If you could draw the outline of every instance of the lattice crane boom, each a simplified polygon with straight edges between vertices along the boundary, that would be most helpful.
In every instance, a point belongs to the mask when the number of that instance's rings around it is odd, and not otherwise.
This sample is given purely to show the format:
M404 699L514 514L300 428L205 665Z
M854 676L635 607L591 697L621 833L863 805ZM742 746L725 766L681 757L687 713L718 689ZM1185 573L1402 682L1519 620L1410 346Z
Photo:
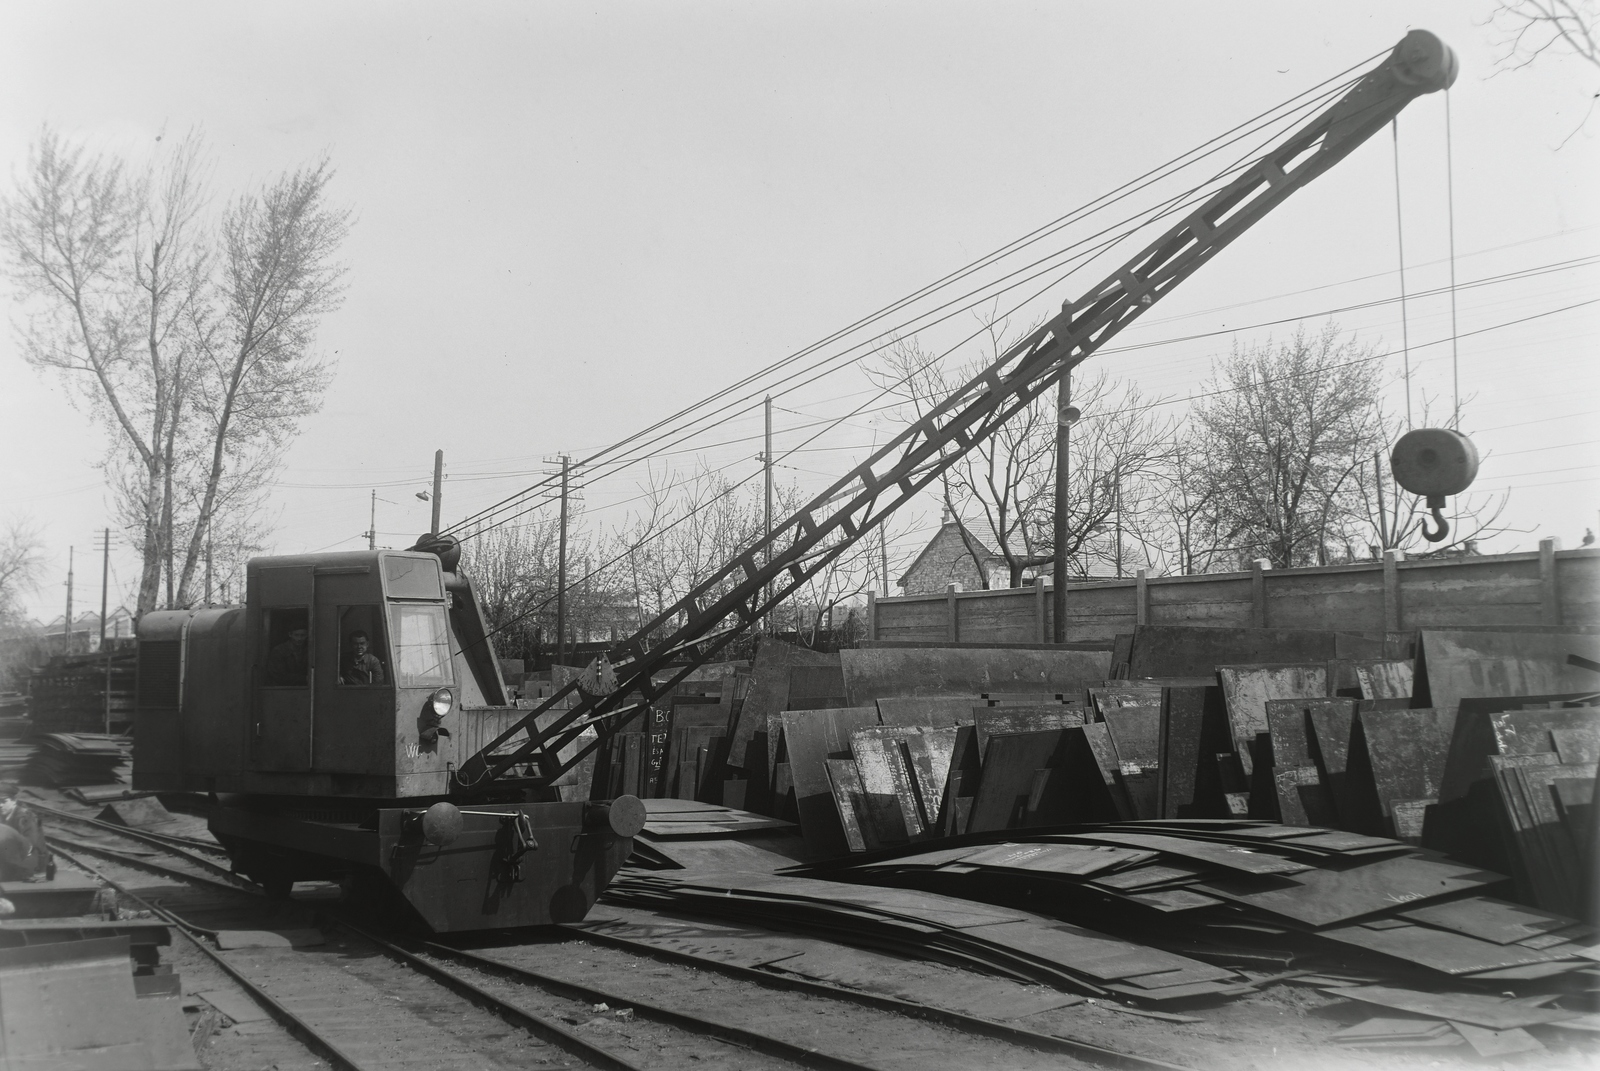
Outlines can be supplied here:
M536 779L548 783L574 766L648 704L706 661L947 470L962 454L983 441L1284 200L1347 156L1419 96L1450 87L1458 71L1455 53L1430 32L1413 29L1341 98L1264 154L1229 183L1079 299L1064 303L1060 312L766 535L605 656L616 681L572 682L465 761L455 776L464 790L493 781L530 762L537 767ZM590 725L602 728L598 738L562 762L556 755ZM535 721L576 690L579 700L541 731ZM675 659L684 660L662 684L652 677ZM528 739L507 753L498 751L524 731ZM667 637L651 646L646 638L662 631Z

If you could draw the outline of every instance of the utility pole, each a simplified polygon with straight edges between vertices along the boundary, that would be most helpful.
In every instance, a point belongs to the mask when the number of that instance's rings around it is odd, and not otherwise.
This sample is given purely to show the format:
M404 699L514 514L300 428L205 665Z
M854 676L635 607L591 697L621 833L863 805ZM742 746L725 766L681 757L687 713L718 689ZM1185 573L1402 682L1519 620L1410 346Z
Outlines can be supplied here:
M436 451L433 476L432 505L431 534L438 535L440 528L442 485L443 453L442 449Z
M371 492L369 519L369 529L367 533L369 544L369 550L375 550L375 515L376 493L374 488ZM437 529L437 517L434 518L435 530ZM435 493L435 501L437 498L437 487Z
M557 632L557 664L566 664L566 573L568 530L568 503L570 456L561 454L560 518L558 552Z
M1373 456L1375 484L1378 507L1378 524L1380 539L1380 557L1382 551L1389 549L1389 535L1383 489L1383 475L1380 458L1380 452L1375 451Z
M1114 484L1115 536L1115 565L1116 575L1118 579L1122 578L1123 569L1122 558L1122 531L1120 507L1121 503L1120 492L1120 468L1114 468L1113 472Z
M773 485L772 408L772 397L768 394L764 400L765 430L762 458L764 469L764 532L769 538L772 531ZM766 632L771 631L771 617L764 616L761 625L761 631ZM771 588L769 584L763 587L762 596L763 604L770 598ZM771 546L769 542L764 554L765 560L764 564L770 564L771 556Z
M1063 374L1058 386L1058 407L1054 509L1054 546L1052 609L1053 618L1052 641L1060 644L1066 642L1066 598L1067 576L1066 548L1068 540L1068 495L1070 440L1070 429L1080 413L1071 404L1071 375L1070 369Z
M108 594L110 529L106 527L104 531L102 589L99 630L99 641L101 650L105 650Z
M205 604L208 609L213 605L213 540L209 523L207 527L205 561Z
M105 658L105 668L103 684L103 716L104 732L109 735L111 731L111 652L106 643L106 622L108 603L109 559L110 529L106 528L103 535L103 557L102 590L99 631L100 650Z
M69 653L72 630L73 584L74 577L73 568L74 547L69 546L69 567L66 585L66 602L64 626L64 642L63 653Z
M883 593L885 597L890 596L890 580L888 572L887 555L886 526L879 525L881 566L883 581Z

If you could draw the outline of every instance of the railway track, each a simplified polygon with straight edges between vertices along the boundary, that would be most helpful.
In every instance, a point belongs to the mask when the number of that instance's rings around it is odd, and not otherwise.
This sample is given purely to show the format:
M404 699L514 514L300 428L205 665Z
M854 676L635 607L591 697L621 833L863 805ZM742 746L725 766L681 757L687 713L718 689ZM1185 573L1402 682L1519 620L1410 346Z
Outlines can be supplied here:
M305 1049L341 1069L566 1066L625 1069L650 1067L811 1068L839 1071L905 1071L929 1067L995 1066L1053 1068L1088 1066L1184 1071L1173 1064L913 1003L747 968L614 936L561 928L475 952L438 941L374 934L361 921L332 910L323 926L335 940L313 949L258 949L224 954L211 946L215 931L179 914L161 900L140 896L137 880L112 872L120 866L223 895L246 912L283 906L200 854L199 841L146 834L64 812L54 812L88 830L98 841L52 836L58 854L166 919ZM110 837L171 854L165 862L106 843Z

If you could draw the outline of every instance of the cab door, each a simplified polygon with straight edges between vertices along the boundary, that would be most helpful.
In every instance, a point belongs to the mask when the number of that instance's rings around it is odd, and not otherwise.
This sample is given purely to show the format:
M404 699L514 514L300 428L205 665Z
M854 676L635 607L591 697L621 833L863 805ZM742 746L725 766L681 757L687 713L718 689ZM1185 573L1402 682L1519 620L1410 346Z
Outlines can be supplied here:
M318 659L314 701L317 715L312 745L316 771L320 773L346 773L386 777L393 773L393 690L381 596L357 589L354 582L367 579L363 576L329 575L319 569L316 621ZM377 660L378 670L365 680L347 674L353 654L353 639L358 635L366 640L368 656Z
M255 696L253 754L255 768L262 771L303 772L311 770L317 647L312 609L315 603L315 581L312 567L263 567L255 577L259 593L256 650L253 674Z

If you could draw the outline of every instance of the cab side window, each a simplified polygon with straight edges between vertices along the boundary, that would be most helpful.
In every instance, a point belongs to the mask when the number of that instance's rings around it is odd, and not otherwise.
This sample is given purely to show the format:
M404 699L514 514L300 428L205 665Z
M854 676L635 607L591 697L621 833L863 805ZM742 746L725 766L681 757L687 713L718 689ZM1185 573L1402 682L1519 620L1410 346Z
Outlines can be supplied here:
M274 608L265 610L261 635L263 639L263 684L268 687L307 687L309 683L310 649L310 608Z
M382 686L392 682L381 608L377 606L348 606L338 608L339 630L339 661L338 682L339 686L356 687Z

